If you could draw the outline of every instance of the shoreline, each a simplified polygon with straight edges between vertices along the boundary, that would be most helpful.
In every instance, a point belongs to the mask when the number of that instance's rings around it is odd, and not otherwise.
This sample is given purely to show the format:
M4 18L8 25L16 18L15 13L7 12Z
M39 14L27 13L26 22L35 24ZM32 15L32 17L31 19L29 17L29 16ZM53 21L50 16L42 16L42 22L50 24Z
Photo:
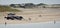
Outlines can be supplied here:
M54 23L54 21L43 21L39 22L26 22L20 23L22 22L18 23L14 22L16 23L9 23L7 21L6 24L33 24L36 23L34 24L39 23ZM55 21L55 23L59 23L60 21ZM5 23L0 23L1 24L5 24Z

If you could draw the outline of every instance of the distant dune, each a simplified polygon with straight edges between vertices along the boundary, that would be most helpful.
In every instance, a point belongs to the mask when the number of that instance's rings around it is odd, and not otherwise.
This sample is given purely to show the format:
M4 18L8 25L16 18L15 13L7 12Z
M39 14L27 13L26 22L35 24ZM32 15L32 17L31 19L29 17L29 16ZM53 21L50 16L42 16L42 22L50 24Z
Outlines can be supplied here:
M14 9L10 8L12 7L6 6L0 6L0 12L18 12L20 10Z

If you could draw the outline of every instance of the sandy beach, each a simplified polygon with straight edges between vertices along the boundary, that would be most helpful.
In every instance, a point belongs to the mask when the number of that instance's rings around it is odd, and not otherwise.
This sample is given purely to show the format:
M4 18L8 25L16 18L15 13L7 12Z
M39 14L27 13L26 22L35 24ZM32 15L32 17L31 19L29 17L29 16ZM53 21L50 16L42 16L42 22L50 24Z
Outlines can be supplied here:
M55 21L53 20L57 21L60 21L60 8L34 8L30 9L24 8L26 9L22 8L15 8L22 11L23 12L12 12L19 16L23 16L24 19L20 20L7 20L3 17L7 16L8 13L12 13L10 12L0 12L0 24L4 24L6 22L8 24L19 24L24 23L22 24L33 23L37 23L50 21ZM28 19L31 18L31 20Z

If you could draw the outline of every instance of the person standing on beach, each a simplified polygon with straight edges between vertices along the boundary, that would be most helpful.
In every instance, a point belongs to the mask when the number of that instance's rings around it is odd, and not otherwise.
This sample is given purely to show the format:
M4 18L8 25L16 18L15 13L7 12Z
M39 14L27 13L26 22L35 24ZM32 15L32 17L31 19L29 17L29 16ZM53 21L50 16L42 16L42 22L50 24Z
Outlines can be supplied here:
M56 23L55 19L54 21L54 25Z
M5 21L5 27L7 23Z

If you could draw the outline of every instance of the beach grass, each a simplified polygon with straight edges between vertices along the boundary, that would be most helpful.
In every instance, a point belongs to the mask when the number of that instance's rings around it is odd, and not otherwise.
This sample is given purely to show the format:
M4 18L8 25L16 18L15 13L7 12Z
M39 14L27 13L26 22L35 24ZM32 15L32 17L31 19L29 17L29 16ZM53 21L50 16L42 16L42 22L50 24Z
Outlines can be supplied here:
M7 6L0 6L0 12L19 12L21 10L13 9L11 7Z

